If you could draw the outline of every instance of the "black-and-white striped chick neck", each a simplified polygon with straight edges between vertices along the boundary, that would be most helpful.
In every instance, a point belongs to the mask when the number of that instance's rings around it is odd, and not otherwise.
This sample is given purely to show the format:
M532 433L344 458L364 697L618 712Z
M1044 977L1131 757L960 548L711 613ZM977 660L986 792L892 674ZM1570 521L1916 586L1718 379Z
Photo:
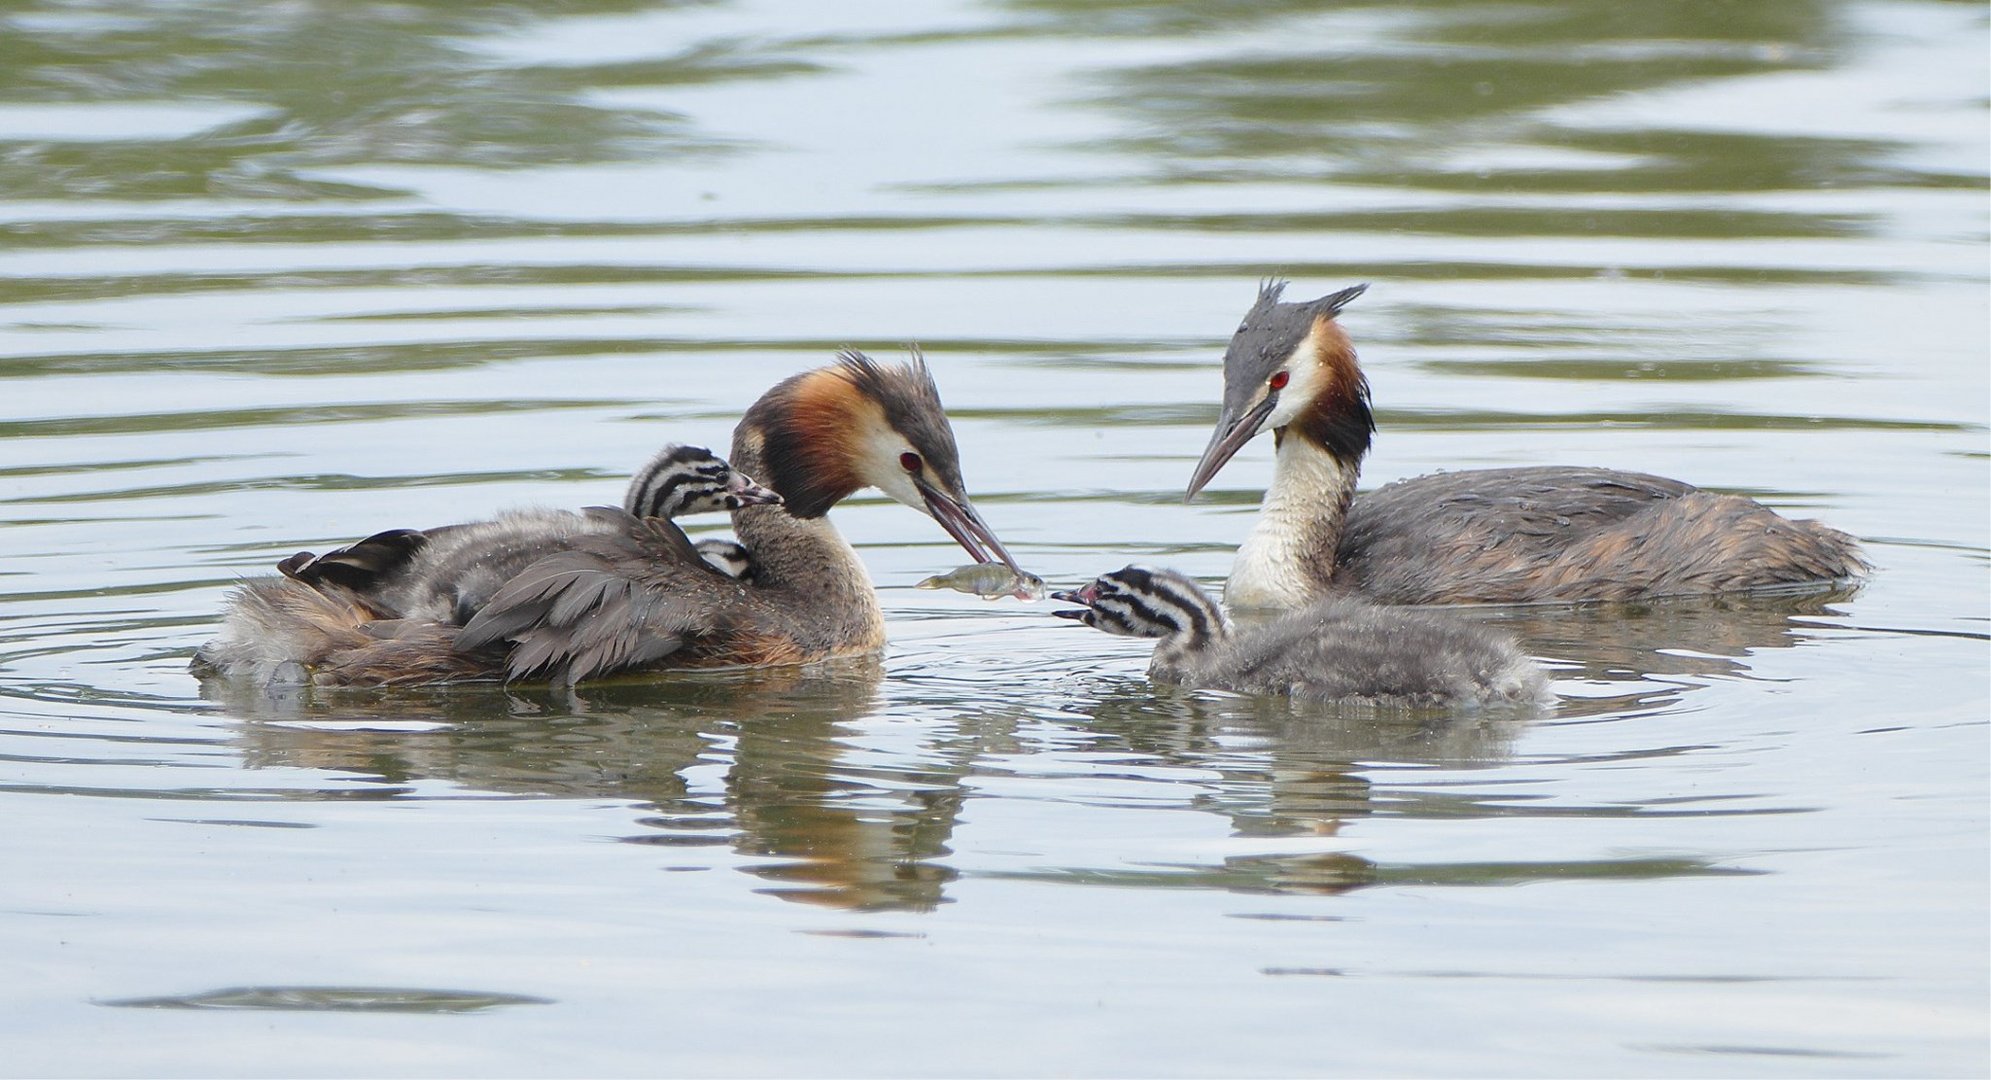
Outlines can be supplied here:
M779 496L733 468L728 462L703 447L672 445L665 447L635 474L624 498L624 509L635 516L669 518L693 514L734 510L746 505L779 503Z

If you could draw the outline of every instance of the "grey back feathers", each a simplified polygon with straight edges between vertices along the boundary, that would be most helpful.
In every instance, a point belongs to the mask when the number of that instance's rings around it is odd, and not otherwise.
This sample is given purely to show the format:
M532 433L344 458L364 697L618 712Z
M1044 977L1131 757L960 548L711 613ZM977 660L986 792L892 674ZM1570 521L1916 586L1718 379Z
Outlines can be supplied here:
M685 569L704 566L681 531L665 518L637 518L617 510L599 508L589 511L607 527L542 555L510 577L454 638L453 649L469 653L506 646L505 672L508 678L549 677L555 682L571 683L617 670L642 666L676 652L701 629L716 625L720 608L737 595L738 585L711 586L720 577L700 569L688 575ZM655 587L660 579L694 587L666 591Z
M1551 701L1543 671L1509 639L1453 616L1380 607L1350 596L1335 595L1260 625L1235 630L1206 592L1192 580L1174 571L1129 567L1103 576L1080 590L1055 594L1058 598L1086 605L1083 611L1057 612L1109 632L1160 639L1148 671L1157 681L1207 688L1385 708L1431 709L1500 706L1529 709Z
M334 584L356 591L372 605L394 616L460 625L471 620L506 583L541 557L573 548L580 537L624 531L621 517L601 508L582 512L526 507L502 513L492 520L423 530L391 530L315 559L301 552L280 566L285 574L311 585ZM625 511L634 517L663 519L780 501L778 496L757 484L706 448L669 444L638 471L625 496ZM712 565L729 574L730 558Z

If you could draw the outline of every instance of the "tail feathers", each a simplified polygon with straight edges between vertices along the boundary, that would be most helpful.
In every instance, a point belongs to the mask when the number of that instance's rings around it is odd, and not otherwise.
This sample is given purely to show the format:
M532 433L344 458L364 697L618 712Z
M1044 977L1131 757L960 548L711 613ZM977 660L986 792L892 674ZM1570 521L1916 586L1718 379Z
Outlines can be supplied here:
M315 683L345 685L413 684L495 675L503 670L503 653L458 653L453 647L456 628L412 620L395 619L369 605L351 590L328 582L308 583L282 576L249 581L235 590L219 635L200 649L191 666L196 676L267 684L286 679L300 665Z
M501 678L504 670L503 650L460 652L453 646L458 627L434 622L398 621L368 627L370 641L362 646L332 654L312 674L316 683L343 686L400 686Z

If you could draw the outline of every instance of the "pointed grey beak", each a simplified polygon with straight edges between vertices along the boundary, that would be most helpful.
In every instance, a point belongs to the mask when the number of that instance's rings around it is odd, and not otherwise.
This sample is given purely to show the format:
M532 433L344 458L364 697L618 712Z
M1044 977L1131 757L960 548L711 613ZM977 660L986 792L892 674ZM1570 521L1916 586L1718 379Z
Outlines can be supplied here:
M757 483L743 474L736 473L728 485L727 492L737 499L739 506L766 505L782 505L783 499L778 493Z
M1193 498L1240 449L1261 430L1277 403L1277 391L1266 393L1260 401L1241 416L1234 417L1228 407L1220 417L1210 442L1196 466L1185 494L1185 503Z
M1025 573L967 499L957 500L915 476L913 481L929 513L956 542L978 563L1000 562L1018 575Z

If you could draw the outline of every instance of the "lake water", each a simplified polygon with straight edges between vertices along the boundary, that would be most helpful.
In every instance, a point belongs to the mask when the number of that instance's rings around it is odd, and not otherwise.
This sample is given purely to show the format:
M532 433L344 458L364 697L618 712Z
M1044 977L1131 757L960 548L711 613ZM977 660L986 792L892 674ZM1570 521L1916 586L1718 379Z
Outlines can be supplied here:
M1987 331L1987 19L1981 3L1783 0L1777 4L968 2L25 3L0 21L0 971L0 1072L9 1075L1983 1075L1986 1071L1991 331ZM583 687L278 697L202 690L185 670L235 580L378 529L470 519L509 505L615 502L629 471L665 440L725 445L739 412L770 384L853 344L887 357L918 341L934 363L980 509L1025 564L1066 587L1137 558L1220 581L1271 470L1269 439L1254 444L1192 505L1180 495L1216 414L1221 348L1264 275L1307 297L1370 281L1345 318L1373 381L1381 428L1365 484L1449 468L1583 462L1671 474L1860 535L1878 571L1847 595L1606 609L1487 612L1552 668L1561 704L1540 719L1416 724L1339 720L1282 703L1155 690L1142 646L1047 617L1051 608L913 588L963 558L932 521L871 495L835 512L880 586L893 643L877 664Z

